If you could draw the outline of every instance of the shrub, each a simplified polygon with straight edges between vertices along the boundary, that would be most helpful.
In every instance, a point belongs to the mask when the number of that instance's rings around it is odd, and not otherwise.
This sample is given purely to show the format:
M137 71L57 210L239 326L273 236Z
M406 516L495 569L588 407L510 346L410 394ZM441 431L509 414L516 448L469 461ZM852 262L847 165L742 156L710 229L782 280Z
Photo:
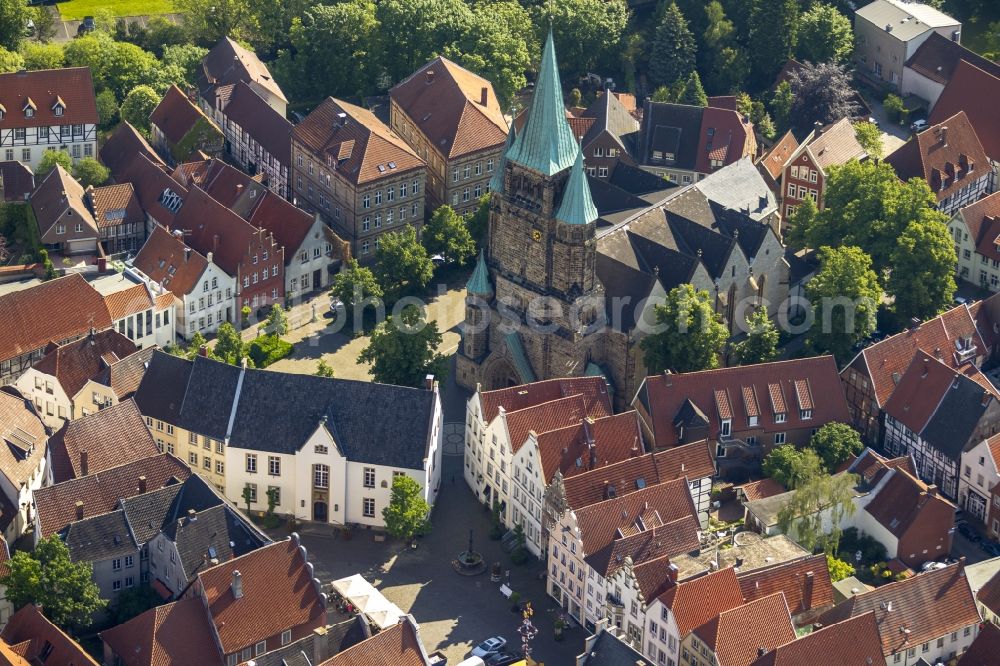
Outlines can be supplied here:
M293 345L275 336L262 336L252 341L249 346L248 353L256 368L264 368L271 364L290 355L293 351Z

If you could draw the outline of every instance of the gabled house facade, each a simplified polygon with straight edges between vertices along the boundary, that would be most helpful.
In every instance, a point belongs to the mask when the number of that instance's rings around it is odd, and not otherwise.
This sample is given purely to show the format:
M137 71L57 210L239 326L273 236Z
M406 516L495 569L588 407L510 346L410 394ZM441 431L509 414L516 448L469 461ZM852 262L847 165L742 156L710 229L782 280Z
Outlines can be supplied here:
M86 200L99 229L100 242L106 254L114 254L127 253L133 255L138 251L146 237L145 215L131 182L86 189Z
M217 125L175 85L170 85L160 102L150 115L150 124L152 144L169 165L185 161L199 154L216 155L222 152L224 142L223 133Z
M964 281L994 292L1000 291L1000 243L996 242L1000 239L1000 193L994 192L969 205L958 209L949 221L949 228L954 241L957 260L957 276Z
M223 107L215 113L220 118L225 138L226 153L247 173L252 176L261 175L263 183L281 198L290 199L291 141L292 124L248 84L241 81L234 85L228 99Z
M846 164L850 160L864 160L868 155L856 139L855 131L850 119L845 118L825 127L818 127L805 138L785 162L781 177L781 213L786 221L806 198L811 198L819 210L824 207L824 196L828 167Z
M958 486L958 505L979 522L995 537L1000 534L1000 522L994 523L992 513L994 496L993 489L1000 484L1000 435L994 435L982 440L961 453L960 467L961 471Z
M25 533L34 520L33 493L44 485L48 468L48 432L31 401L8 389L0 390L0 434L6 444L0 448L0 531L7 542L12 543Z
M1000 66L988 59L963 46L958 42L937 32L932 32L905 63L902 74L901 92L905 95L912 94L927 102L928 108L933 110L946 85L948 84L960 62L964 61L995 76L1000 76Z
M620 162L636 167L640 124L613 92L605 91L585 110L577 117L592 120L586 133L579 139L586 169L589 176L607 180Z
M56 165L31 195L31 204L38 227L39 238L49 252L65 255L97 254L99 233L97 222L87 205L85 189L73 177L60 166Z

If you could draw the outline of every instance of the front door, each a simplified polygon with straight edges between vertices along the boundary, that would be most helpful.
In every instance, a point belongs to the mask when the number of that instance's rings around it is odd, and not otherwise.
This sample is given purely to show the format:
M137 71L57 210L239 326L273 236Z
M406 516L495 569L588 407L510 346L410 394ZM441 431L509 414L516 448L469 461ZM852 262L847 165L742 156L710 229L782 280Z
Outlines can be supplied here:
M976 492L970 490L966 504L966 509L981 522L986 523L986 510L987 500Z
M313 520L317 522L328 522L328 511L326 502L318 501L314 502L313 511Z
M313 289L318 290L322 288L322 269L318 269L313 272L312 285L313 283Z

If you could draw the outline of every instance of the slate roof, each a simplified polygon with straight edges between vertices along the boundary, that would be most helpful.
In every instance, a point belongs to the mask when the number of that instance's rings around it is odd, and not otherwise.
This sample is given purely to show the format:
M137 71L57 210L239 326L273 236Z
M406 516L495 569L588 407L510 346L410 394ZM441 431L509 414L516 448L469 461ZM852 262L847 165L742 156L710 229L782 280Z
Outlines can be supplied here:
M148 610L126 622L100 632L100 638L111 649L124 666L171 666L175 664L196 664L208 666L220 666L223 662L213 635L211 621L201 600L195 596L184 599Z
M27 604L12 615L0 634L0 638L10 645L18 647L18 654L30 661L37 660L46 649L46 645L52 647L45 664L71 664L75 666L99 666L97 662L77 643L44 616L39 608L32 604Z
M89 67L68 67L57 69L13 72L0 74L0 106L6 110L0 122L0 131L8 131L12 128L55 126L67 124L97 124L99 120L96 105L94 87ZM30 102L34 108L33 118L25 117L24 109ZM54 108L60 101L64 109L61 116L55 115Z
M132 497L140 493L140 477L146 477L146 489L150 492L185 479L191 474L190 467L171 454L163 453L141 459L86 476L44 487L34 491L33 497L37 512L37 523L42 539L61 531L69 524L76 520L76 501L83 501L84 516L94 516L113 511L117 508L120 500Z
M53 478L56 483L84 475L81 463L81 455L86 452L88 460L88 473L92 474L159 453L154 439L133 399L129 399L101 410L89 416L67 422L49 441Z
M158 489L123 499L120 504L122 511L126 517L136 541L141 545L146 543L161 531L170 532L176 528L176 523L179 519L187 517L190 510L201 512L211 508L225 504L225 499L198 474L191 474L181 483L170 484Z
M6 391L0 391L0 471L8 480L11 486L16 489L29 480L37 469L39 464L46 455L46 429L30 400ZM13 516L4 514L0 520L6 525Z
M329 160L336 163L334 171L350 183L358 185L374 182L382 178L393 178L402 173L424 169L426 165L406 143L370 111L328 96L299 124L294 127L292 136L325 162Z
M760 649L769 650L795 640L796 635L783 594L776 592L732 609L726 610L693 630L695 635L715 653L716 663L720 666L736 666L749 663L757 656Z
M173 424L179 424L181 416L181 408L193 365L191 361L157 350L151 356L148 367L135 393L134 400L143 416ZM212 396L205 395L202 399L207 399Z
M489 424L498 414L501 407L508 413L539 405L572 395L582 395L587 402L586 413L595 416L603 416L610 415L612 411L606 383L601 377L577 377L545 380L529 384L488 391L480 391L478 395L482 405L484 423Z
M34 189L34 174L26 165L18 161L1 161L0 166L0 183L4 201L11 202L25 202Z
M608 499L611 487L615 497L622 497L645 487L680 478L695 479L714 476L715 470L711 447L707 441L701 441L631 458L566 478L562 483L569 508L576 510Z
M410 620L406 618L398 624L375 635L322 662L317 666L427 666L428 662L424 659L424 652L419 638Z
M743 596L750 601L778 592L783 593L790 612L794 616L832 606L834 601L832 584L826 562L826 554L819 554L753 570L737 576Z
M624 641L608 631L604 630L599 633L584 661L580 663L590 666L635 666L643 662L643 656Z
M86 205L84 197L84 188L60 165L56 165L46 176L31 195L31 204L38 226L40 236L46 236L61 218L66 227L67 238L84 237L92 237L97 235L97 224L91 212ZM69 211L84 224L83 236L73 230L72 225L62 218Z
M633 402L634 407L641 405L649 416L657 447L673 446L679 443L674 421L686 400L690 400L708 416L710 422L707 435L711 439L717 439L721 423L715 397L717 391L722 391L733 411L732 431L750 430L749 417L755 403L759 411L758 422L761 433L817 427L829 422L849 422L849 413L833 356L822 356L690 373L655 375L646 379ZM810 419L803 419L800 410L804 408L797 397L796 382L806 381L811 396L823 396L823 400L815 400ZM777 413L784 413L786 421L779 423L775 421ZM744 388L756 399L748 402L744 398Z
M939 202L957 192L982 176L988 168L989 160L972 125L964 111L959 112L917 134L885 158L903 181L916 177L924 178Z
M996 659L997 654L1000 653L1000 628L992 623L984 623L977 636L967 650L958 658L957 666L990 666Z
M267 541L265 536L248 524L247 520L229 506L221 504L194 513L194 520L188 515L181 513L172 521L168 521L164 529L165 533L176 545L184 572L189 580L213 558L223 562L241 556L264 545Z
M589 145L606 132L618 142L620 150L634 159L636 155L640 124L619 99L616 94L600 93L593 103L582 113L582 117L595 119L593 123L581 140L581 149L585 152Z
M818 620L825 626L874 611L880 632L883 654L887 656L911 646L918 645L978 623L981 618L963 570L964 564L960 562L938 570L929 571L897 582L893 582L847 599L822 615ZM886 609L888 602L892 602L892 611ZM903 628L910 630L904 635Z
M752 662L750 666L799 666L805 664L824 664L824 666L859 666L881 663L884 659L874 611L815 630L804 636L780 646Z
M677 583L662 593L657 599L673 612L681 640L693 630L725 611L742 605L745 601L733 567L723 569Z
M94 332L79 340L52 348L32 367L38 372L55 377L68 396L73 397L92 379L106 385L107 372L110 366L109 360L115 361L123 359L137 351L135 344L125 336L113 330L109 329L99 332Z
M1000 65L982 56L941 34L933 31L921 44L905 63L906 67L935 82L943 85L948 83L959 62L963 60L994 76L1000 76Z
M430 145L447 159L452 159L473 153L498 147L506 140L507 125L491 83L441 55L421 67L389 91L390 98L404 111L411 121L426 137Z
M938 124L960 112L965 112L975 131L987 155L995 161L1000 160L1000 124L996 123L994 109L1000 108L1000 74L992 74L962 59L958 63L950 80L943 90L934 107L928 120L929 124Z
M253 138L258 144L281 164L290 169L291 165L291 144L292 124L272 107L249 86L242 81L234 85L224 112L227 119L241 128Z
M695 186L708 200L724 208L743 213L757 222L777 210L777 199L759 172L754 166L750 157L744 157L717 170L712 175L716 177L701 180Z
M318 580L312 579L312 567L307 565L304 548L299 547L297 538L290 538L260 548L242 556L199 572L198 578L222 646L223 653L230 654L252 645L263 638L278 635L284 630L303 625L324 626L326 616L325 599L321 596ZM231 589L233 572L239 570L243 583L243 596L236 600Z
M249 83L254 82L281 100L288 102L283 93L266 66L253 52L248 50L227 36L219 41L202 60L195 82L201 96L214 104L213 93L234 85L239 82ZM230 94L227 89L224 94Z
M672 162L663 164L686 170L694 170L697 160L703 110L699 107L679 104L654 102L647 100L644 107L639 143L639 161L650 165L653 151L675 154Z
M63 537L73 562L94 562L119 557L136 552L138 546L133 540L124 514L120 510L69 523Z

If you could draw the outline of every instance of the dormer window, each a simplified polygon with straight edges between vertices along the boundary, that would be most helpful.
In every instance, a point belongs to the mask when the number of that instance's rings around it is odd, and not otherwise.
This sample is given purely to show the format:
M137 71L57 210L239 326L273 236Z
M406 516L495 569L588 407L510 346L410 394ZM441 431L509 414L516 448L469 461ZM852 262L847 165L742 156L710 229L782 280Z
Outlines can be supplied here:
M720 438L728 438L731 434L732 419L724 419L721 421L720 434Z
M786 413L782 412L780 412L775 414L775 423L782 423L786 422Z
M807 420L812 418L812 409L800 409L800 420Z
M62 116L64 110L62 106L58 105L56 105L53 109L54 115L58 117Z
M28 97L22 109L24 113L26 118L32 118L34 114L37 109L37 107L33 100L29 97Z

